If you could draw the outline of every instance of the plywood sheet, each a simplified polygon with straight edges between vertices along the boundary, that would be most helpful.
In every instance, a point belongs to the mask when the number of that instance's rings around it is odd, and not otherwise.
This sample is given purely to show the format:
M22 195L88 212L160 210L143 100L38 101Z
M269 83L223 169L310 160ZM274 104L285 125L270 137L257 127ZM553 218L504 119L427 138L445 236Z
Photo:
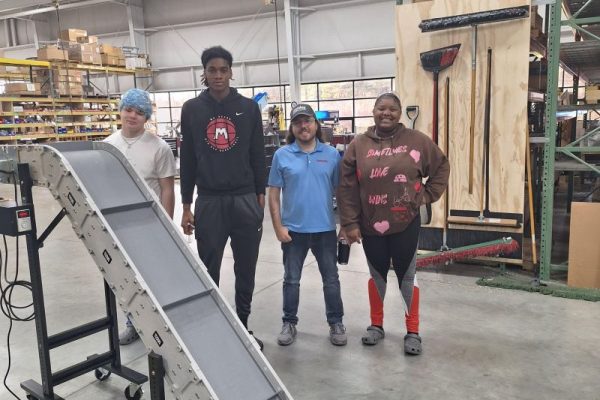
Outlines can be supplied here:
M522 214L524 205L524 177L527 113L527 93L530 23L528 18L482 25L478 26L476 112L474 158L474 187L472 195L468 191L470 108L471 54L472 31L469 27L426 33L422 33L418 26L421 20L502 8L529 5L529 0L434 0L397 6L396 53L397 59L396 89L402 100L403 106L416 105L420 106L420 115L415 128L431 135L432 127L433 83L432 73L424 71L420 64L419 53L455 44L461 42L461 48L453 65L440 74L439 105L439 146L444 150L445 138L449 134L449 157L452 169L450 178L449 199L450 209L463 210L479 210L482 181L483 138L485 94L486 59L488 46L493 49L490 145L490 211L495 212ZM450 131L445 133L444 81L450 76ZM432 227L443 227L444 199L434 203Z
M598 246L598 237L600 237L600 203L585 203L573 202L571 209L569 248L568 281L568 286L587 288L600 288L600 246Z

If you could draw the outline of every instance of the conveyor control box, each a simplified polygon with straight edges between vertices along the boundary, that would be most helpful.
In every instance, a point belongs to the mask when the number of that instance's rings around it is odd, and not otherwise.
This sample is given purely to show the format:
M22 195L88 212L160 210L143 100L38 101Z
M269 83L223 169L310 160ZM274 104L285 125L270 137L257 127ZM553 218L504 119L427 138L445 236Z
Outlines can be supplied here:
M0 199L0 234L12 236L23 235L32 231L32 210L30 205L18 205L13 201Z

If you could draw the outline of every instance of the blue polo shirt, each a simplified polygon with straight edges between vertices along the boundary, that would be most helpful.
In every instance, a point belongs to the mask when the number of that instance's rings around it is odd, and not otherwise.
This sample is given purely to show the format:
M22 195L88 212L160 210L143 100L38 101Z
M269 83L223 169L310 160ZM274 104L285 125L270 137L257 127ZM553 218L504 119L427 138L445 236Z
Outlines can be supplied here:
M334 190L338 186L339 176L340 155L335 148L317 141L316 148L311 152L307 153L301 150L296 142L282 147L276 151L273 158L268 181L269 186L282 188L281 215L283 225L293 232L304 233L314 233L330 231L336 229L333 207Z

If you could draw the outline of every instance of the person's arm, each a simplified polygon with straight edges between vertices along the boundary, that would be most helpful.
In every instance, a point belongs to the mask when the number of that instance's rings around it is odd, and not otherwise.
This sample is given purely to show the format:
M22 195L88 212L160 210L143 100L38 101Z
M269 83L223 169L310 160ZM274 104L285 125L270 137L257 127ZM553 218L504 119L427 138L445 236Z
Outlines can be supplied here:
M182 109L181 116L181 129L182 139L180 147L180 178L181 194L183 206L183 212L181 225L185 234L188 235L192 234L194 230L194 216L191 210L191 204L193 200L193 196L195 187L196 173L196 165L197 161L194 146L193 130L191 128L189 103L185 103Z
M197 162L195 151L194 134L191 126L191 114L192 110L189 110L190 103L185 102L181 112L181 130L182 140L180 146L180 180L182 203L188 205L192 203L195 186Z
M160 187L161 193L160 198L161 204L169 216L173 219L174 211L175 196L174 189L174 178L172 175L171 177L159 178L158 180Z
M433 203L439 199L447 188L450 171L450 165L447 158L438 146L434 144L431 140L428 140L428 156L429 162L425 169L426 174L429 178L424 186L423 204Z
M280 242L285 243L290 242L292 239L289 234L289 230L282 224L280 210L280 200L281 188L277 187L271 186L268 193L269 199L269 209L275 233L277 238Z
M340 218L341 229L340 236L345 238L349 244L356 242L360 243L362 238L359 225L361 212L360 189L357 173L357 166L354 140L346 149L340 168L340 183L337 189L337 201Z
M261 114L257 104L254 103L252 109L252 126L250 149L250 165L253 170L255 190L259 204L264 208L265 203L264 199L266 184L266 165L264 145L264 140Z

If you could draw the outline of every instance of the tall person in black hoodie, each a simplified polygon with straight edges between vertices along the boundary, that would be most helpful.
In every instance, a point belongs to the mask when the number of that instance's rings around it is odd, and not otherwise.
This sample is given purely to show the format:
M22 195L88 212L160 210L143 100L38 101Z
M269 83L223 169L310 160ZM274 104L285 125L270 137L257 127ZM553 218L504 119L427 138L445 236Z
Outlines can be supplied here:
M255 283L255 274L261 236L265 202L266 169L261 112L255 102L238 94L237 89L229 87L232 76L232 54L218 45L202 51L201 59L204 70L203 83L208 88L197 97L186 102L183 106L181 116L181 130L183 139L181 147L180 171L183 212L181 225L185 234L195 233L199 255L213 280L218 285L223 254L226 243L230 237L234 260L236 313L247 329ZM195 186L198 194L193 213L191 207ZM263 347L262 342L257 339L259 346Z

